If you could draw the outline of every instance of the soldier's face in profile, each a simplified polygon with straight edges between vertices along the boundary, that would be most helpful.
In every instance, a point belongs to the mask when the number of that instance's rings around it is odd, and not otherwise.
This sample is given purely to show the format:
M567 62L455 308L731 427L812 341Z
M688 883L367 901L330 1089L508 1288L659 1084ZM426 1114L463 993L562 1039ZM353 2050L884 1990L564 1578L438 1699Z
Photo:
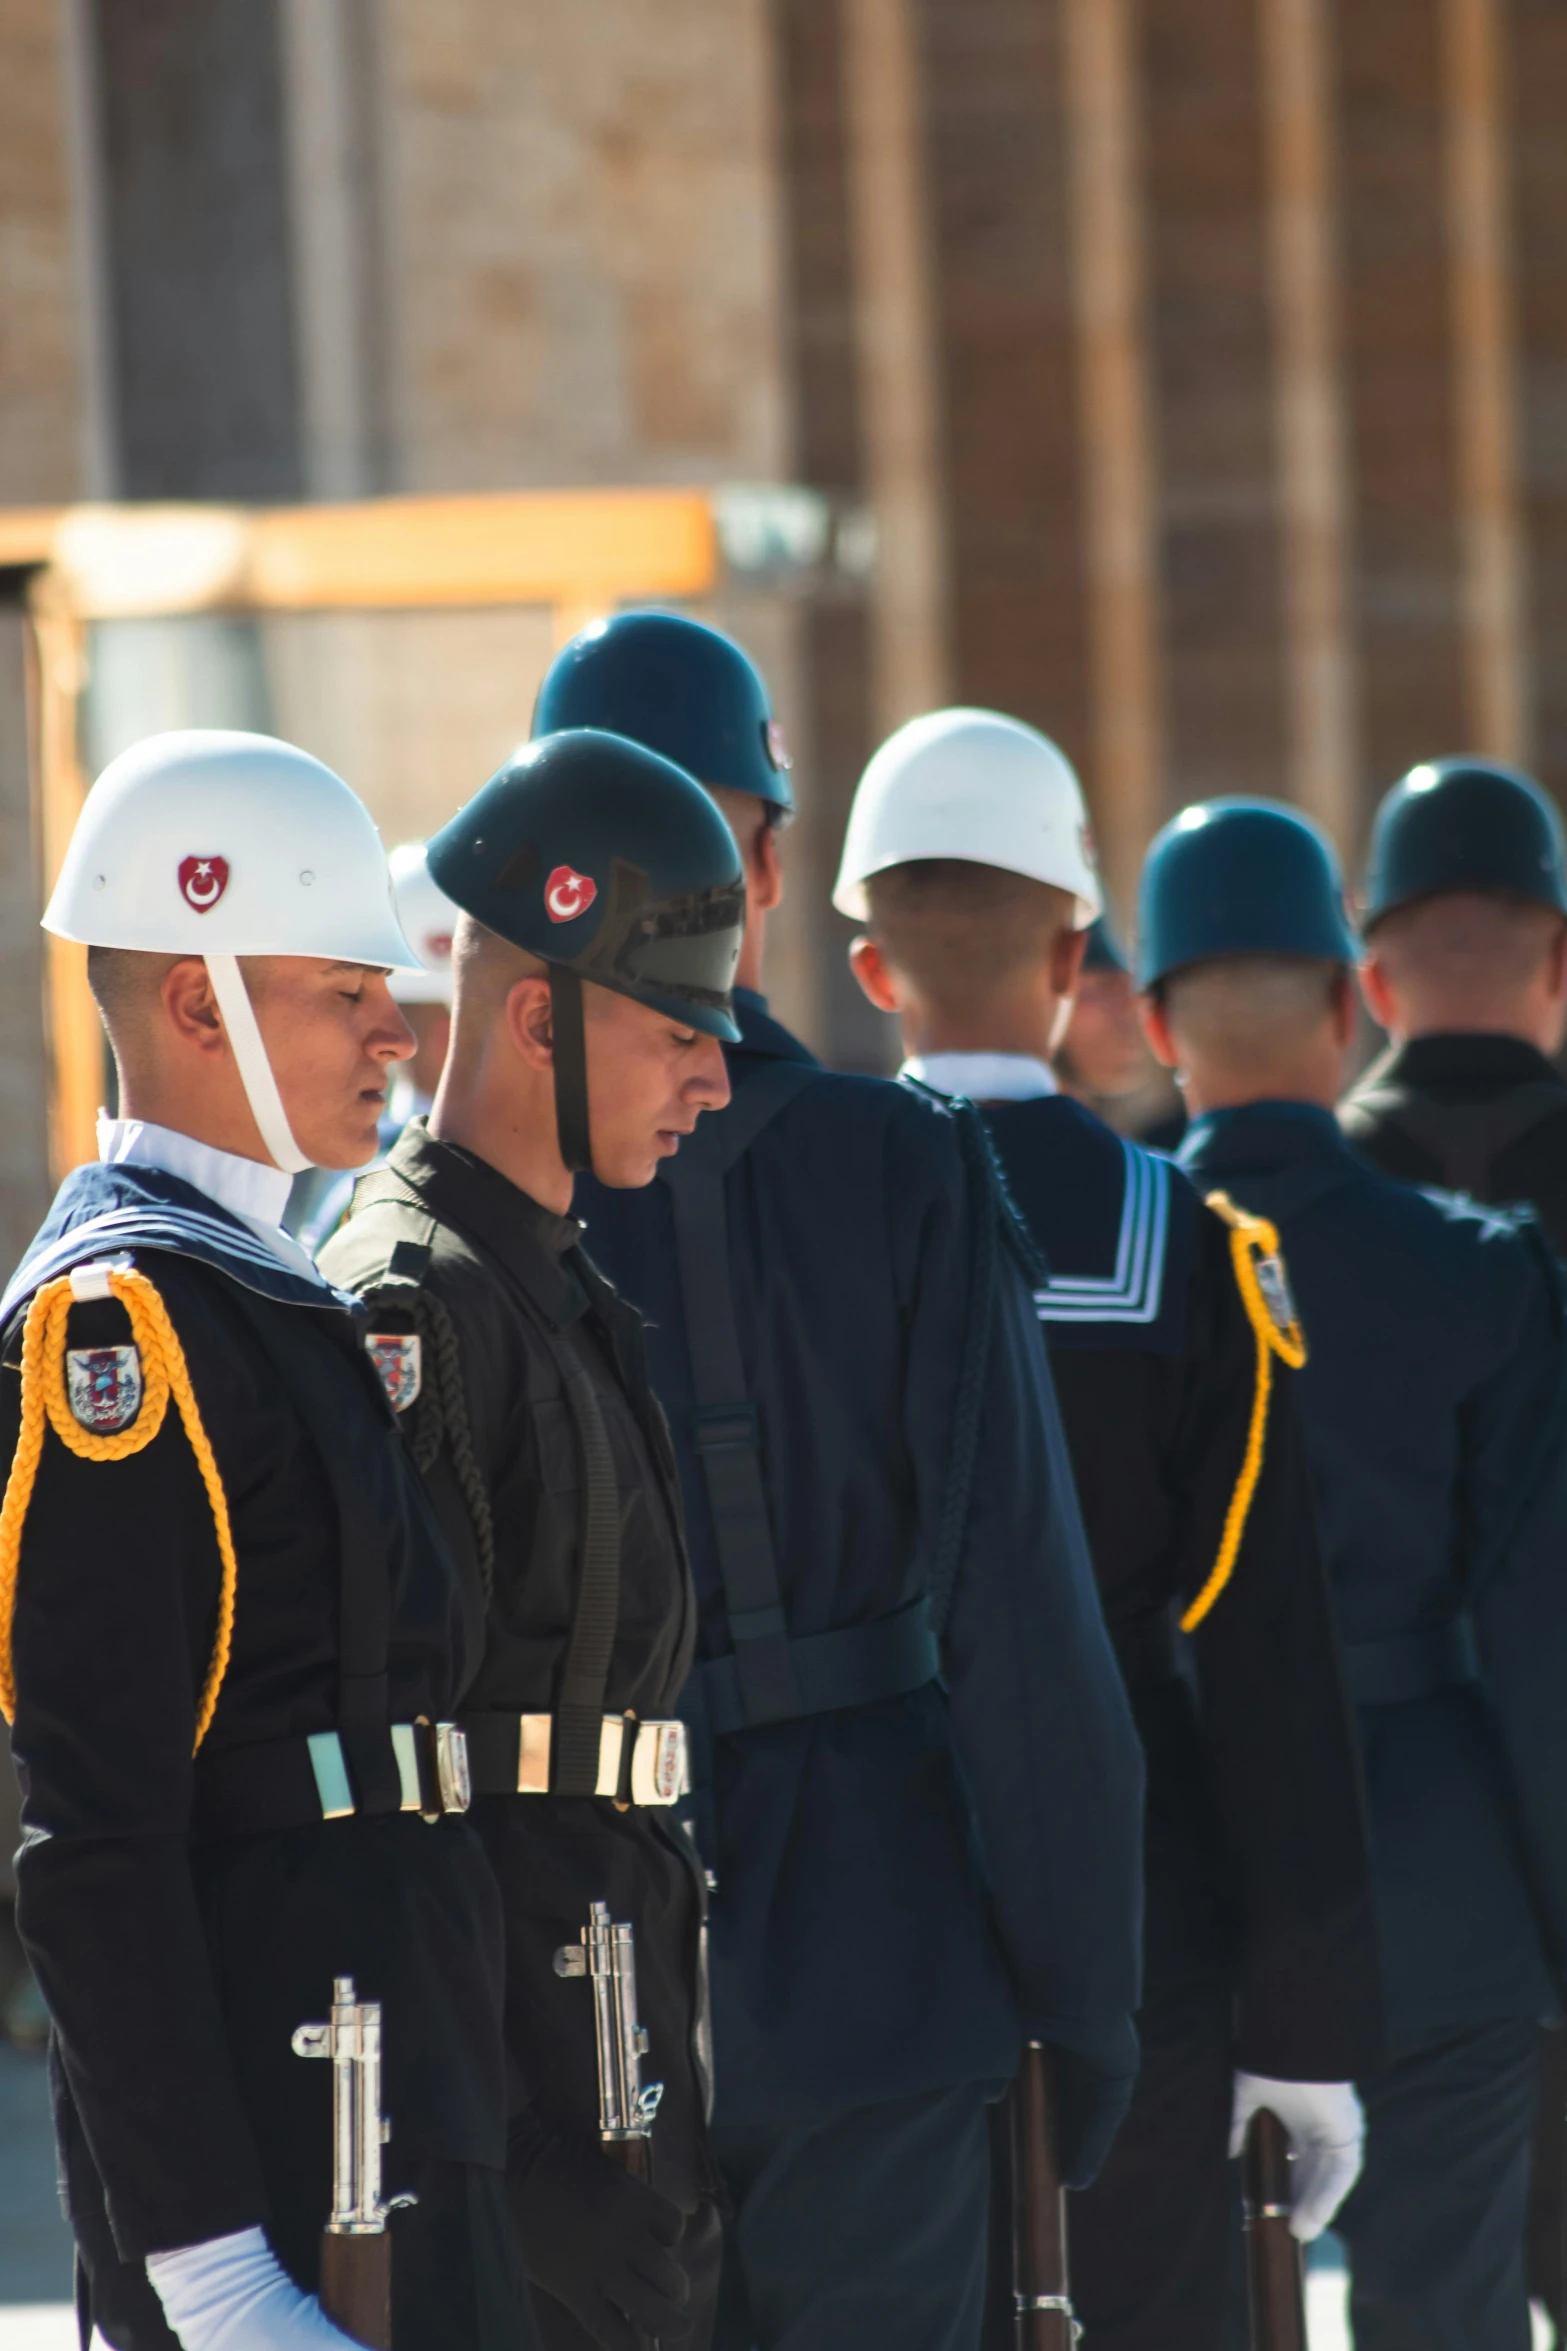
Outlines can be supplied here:
M703 1110L720 1108L729 1099L729 1081L719 1041L613 991L590 985L583 991L594 1173L612 1188L637 1188L651 1181L661 1160L674 1152Z
M256 1016L293 1134L303 1152L320 1168L345 1169L365 1165L377 1152L377 1123L384 1109L391 1067L414 1053L415 1037L389 991L385 972L368 966L297 957L242 958Z

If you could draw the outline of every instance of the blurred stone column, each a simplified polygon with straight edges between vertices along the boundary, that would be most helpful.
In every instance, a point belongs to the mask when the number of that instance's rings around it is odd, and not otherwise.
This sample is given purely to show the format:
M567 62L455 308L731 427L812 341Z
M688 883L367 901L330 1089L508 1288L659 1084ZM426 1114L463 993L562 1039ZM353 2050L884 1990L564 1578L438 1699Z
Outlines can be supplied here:
M852 224L857 290L858 351L868 485L877 525L877 559L871 592L875 727L879 739L912 716L950 700L946 604L946 565L938 471L935 361L928 276L929 226L924 184L922 127L910 0L845 0L844 26Z
M1335 275L1337 254L1328 16L1323 0L1264 0L1260 20L1267 158L1275 391L1284 583L1288 782L1290 794L1323 823L1351 859L1359 845L1353 664L1348 625L1350 520Z
M1460 582L1467 748L1501 759L1528 762L1530 704L1524 622L1524 569L1518 476L1512 238L1507 182L1505 13L1498 0L1442 0L1447 202Z
M1130 928L1142 851L1161 818L1163 750L1162 691L1159 669L1155 503L1134 29L1136 0L1061 0L1061 33L1068 139L1073 301L1084 472L1083 561L1090 670L1093 764L1107 878L1121 923Z

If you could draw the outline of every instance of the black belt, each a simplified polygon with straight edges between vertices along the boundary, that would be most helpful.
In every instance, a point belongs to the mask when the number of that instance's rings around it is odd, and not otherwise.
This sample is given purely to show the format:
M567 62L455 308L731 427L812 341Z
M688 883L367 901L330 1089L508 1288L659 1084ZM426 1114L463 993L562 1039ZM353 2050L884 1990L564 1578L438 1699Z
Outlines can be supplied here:
M857 1707L908 1694L935 1681L941 1673L940 1645L930 1622L927 1600L922 1596L891 1616L814 1635L784 1640L797 1697L786 1715L770 1719L792 1719ZM681 1712L710 1736L723 1736L751 1726L739 1660L730 1653L695 1665L681 1697Z
M198 1836L236 1836L275 1832L330 1820L416 1812L428 1821L467 1811L469 1799L466 1742L457 1725L420 1722L311 1734L200 1754L195 1764L192 1833Z
M1346 1682L1350 1698L1360 1706L1377 1706L1403 1703L1478 1680L1479 1662L1472 1621L1465 1615L1437 1625L1345 1645Z

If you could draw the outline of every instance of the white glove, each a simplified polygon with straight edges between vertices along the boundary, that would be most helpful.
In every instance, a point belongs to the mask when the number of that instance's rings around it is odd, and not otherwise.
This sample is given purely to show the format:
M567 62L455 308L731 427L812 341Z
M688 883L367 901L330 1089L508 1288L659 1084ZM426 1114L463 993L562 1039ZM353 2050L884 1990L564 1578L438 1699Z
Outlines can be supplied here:
M1291 2231L1299 2241L1309 2242L1327 2226L1359 2175L1362 2166L1365 2126L1363 2110L1353 2084L1287 2081L1236 2072L1230 2146L1231 2157L1242 2155L1248 2123L1259 2109L1270 2109L1286 2129L1293 2157Z
M181 2249L147 2256L145 2266L168 2322L185 2351L352 2351L351 2340L325 2318L317 2300L300 2291L280 2266L259 2226Z

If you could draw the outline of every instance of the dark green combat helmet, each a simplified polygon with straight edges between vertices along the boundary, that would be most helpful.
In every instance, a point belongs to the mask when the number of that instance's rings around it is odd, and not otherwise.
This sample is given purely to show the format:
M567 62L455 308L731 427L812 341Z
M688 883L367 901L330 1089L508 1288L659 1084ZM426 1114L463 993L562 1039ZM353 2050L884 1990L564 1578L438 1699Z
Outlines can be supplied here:
M727 1043L739 1039L730 1001L745 917L744 876L736 843L714 802L681 767L638 744L596 729L575 729L541 737L522 747L427 845L429 874L461 910L548 965L553 1007L556 1110L562 1156L573 1171L591 1167L581 985L585 981L608 988Z
M1259 799L1220 798L1185 808L1156 836L1147 853L1140 884L1137 985L1146 990L1182 967L1213 959L1251 955L1286 955L1350 964L1355 960L1355 943L1347 921L1337 859L1327 838L1311 821L1289 806Z
M535 738L561 728L599 727L627 737L671 759L708 788L726 788L756 796L779 817L793 811L788 754L761 675L742 648L721 631L682 615L645 611L621 613L592 623L566 644L548 670L539 692L532 727Z
M1361 922L1365 933L1391 912L1418 899L1452 892L1473 892L1513 896L1543 904L1567 916L1567 864L1561 820L1553 803L1530 777L1508 765L1475 758L1449 758L1418 764L1381 800L1374 822Z

